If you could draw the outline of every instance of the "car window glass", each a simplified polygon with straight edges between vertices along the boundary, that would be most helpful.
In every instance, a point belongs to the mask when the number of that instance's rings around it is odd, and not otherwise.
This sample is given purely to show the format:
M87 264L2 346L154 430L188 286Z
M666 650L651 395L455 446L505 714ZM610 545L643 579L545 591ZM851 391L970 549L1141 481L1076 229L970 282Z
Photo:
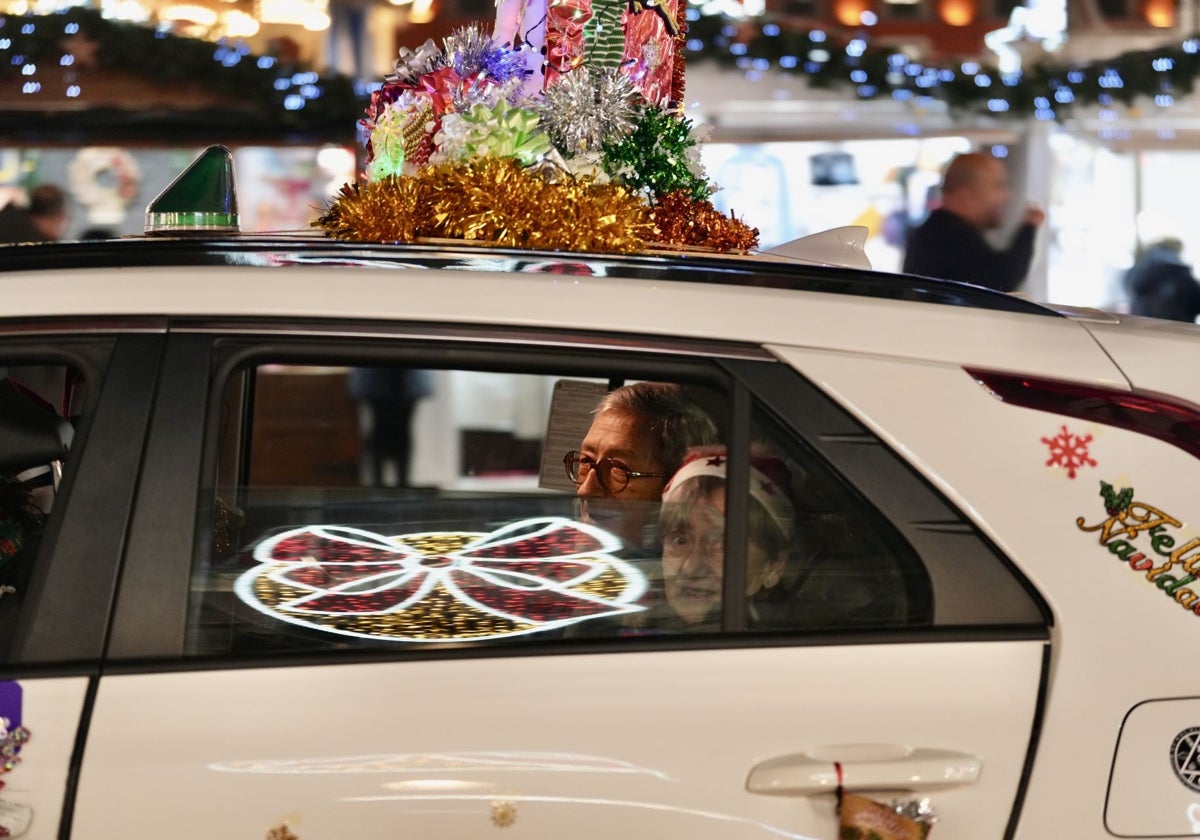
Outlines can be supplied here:
M932 599L927 574L910 546L827 464L798 438L758 411L755 416L748 445L740 453L722 444L692 448L666 488L661 516L663 605L669 616L658 623L698 633L725 630L783 631L906 627L930 624Z
M405 646L678 636L732 632L792 632L924 627L933 624L933 594L926 569L909 543L804 439L762 407L736 421L729 389L710 384L610 376L422 368L388 363L352 366L263 362L241 368L224 384L219 410L216 478L205 490L187 645L197 655L249 654L356 646ZM639 423L632 397L680 400L673 425Z
M687 449L688 424L668 427L636 422L622 408L596 413L598 398L620 385L661 389L693 410L707 443L722 434L709 410L722 414L723 395L711 387L671 382L640 384L623 376L569 376L473 370L432 370L385 364L353 367L264 363L243 368L227 381L219 401L217 479L201 513L203 540L195 567L188 647L193 654L249 653L366 645L435 645L447 642L514 642L655 632L660 572L658 521L662 487L671 472L661 461Z
M0 367L0 650L7 650L52 510L74 436L75 422L82 408L83 378L77 371L63 364L42 364L25 359Z
M858 495L854 487L794 433L786 432L762 410L755 414L751 460L749 526L752 543L760 532L769 546L774 524L790 522L791 530L783 555L785 562L774 587L764 588L752 596L751 625L766 629L854 629L928 626L933 620L933 595L928 573L914 550L880 513Z

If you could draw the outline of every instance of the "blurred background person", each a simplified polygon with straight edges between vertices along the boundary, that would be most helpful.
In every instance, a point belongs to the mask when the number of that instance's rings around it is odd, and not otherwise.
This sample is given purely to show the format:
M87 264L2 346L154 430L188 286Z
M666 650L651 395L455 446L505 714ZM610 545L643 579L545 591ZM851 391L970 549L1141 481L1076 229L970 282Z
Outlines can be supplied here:
M1126 290L1130 298L1130 312L1135 315L1188 322L1194 322L1200 313L1200 288L1191 267L1182 260L1183 242L1175 237L1164 237L1149 244L1127 272L1124 279Z
M956 156L947 166L941 183L939 204L918 227L909 234L903 265L904 273L971 283L1005 292L1012 292L1024 282L1032 260L1037 230L1045 220L1045 212L1034 206L1028 207L1021 224L1006 248L996 249L987 240L984 234L1001 227L1013 196L1006 167L999 159L983 153L969 153Z
M347 375L347 386L350 396L358 403L362 449L361 473L364 487L409 487L413 446L412 437L412 418L419 401L433 393L433 375L431 371L406 368L353 368Z
M57 241L64 235L69 223L67 196L62 189L52 184L41 184L30 191L28 206L24 207L12 202L0 209L0 243L10 243L45 241Z

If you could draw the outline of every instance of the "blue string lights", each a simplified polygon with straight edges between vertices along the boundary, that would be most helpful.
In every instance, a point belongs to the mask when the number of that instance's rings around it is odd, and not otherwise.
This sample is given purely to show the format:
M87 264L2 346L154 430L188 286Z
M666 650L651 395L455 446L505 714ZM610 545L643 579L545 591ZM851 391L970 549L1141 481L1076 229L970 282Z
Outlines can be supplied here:
M1064 64L1042 59L1018 73L1003 73L976 60L943 65L915 60L894 48L870 45L864 29L849 35L817 28L794 28L766 18L739 20L703 15L694 7L688 11L687 51L690 62L714 62L740 71L752 82L772 70L802 79L814 89L843 89L856 100L887 99L922 106L942 101L952 110L984 113L996 119L1062 120L1080 106L1100 106L1102 119L1118 105L1131 106L1138 99L1164 112L1192 93L1200 69L1200 36L1152 50L1135 51L1088 63ZM74 8L51 15L0 15L0 85L43 100L85 98L94 68L122 71L161 84L193 83L242 104L263 125L288 130L353 126L362 113L371 90L347 77L285 65L272 55L252 55L244 42L213 42L176 36L158 29L104 19L97 10Z
M180 112L188 110L185 90L203 89L229 101L228 123L259 131L306 131L351 133L367 102L348 76L321 73L286 64L269 55L253 55L243 41L208 41L177 36L161 30L103 18L98 11L74 7L52 15L0 15L0 87L37 97L53 112L53 99L74 100L85 97L97 70L116 71L143 78L149 83L180 90ZM86 121L86 111L76 113Z
M1200 70L1200 36L1151 50L1132 51L1114 57L1086 63L1059 64L1049 60L1038 61L1019 73L1003 73L976 60L941 66L918 61L892 48L872 47L861 32L844 38L836 45L834 35L823 30L786 29L774 22L747 20L737 22L689 13L688 49L690 62L712 61L744 70L746 61L759 62L754 69L761 75L763 66L803 79L815 89L845 88L858 100L885 98L914 103L942 101L952 110L985 113L997 118L1062 120L1077 106L1098 105L1107 108L1117 103L1129 107L1140 97L1164 111L1191 93ZM823 45L823 60L816 60L809 50L817 41ZM796 61L797 55L810 57L807 61Z

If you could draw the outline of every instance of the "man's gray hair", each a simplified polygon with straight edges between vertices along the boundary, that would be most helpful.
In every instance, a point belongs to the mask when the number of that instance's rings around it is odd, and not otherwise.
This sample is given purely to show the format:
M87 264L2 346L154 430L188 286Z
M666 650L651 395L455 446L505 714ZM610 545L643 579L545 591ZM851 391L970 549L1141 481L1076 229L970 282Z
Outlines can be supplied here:
M681 466L687 448L694 447L719 443L716 425L708 414L687 396L679 384L662 382L640 382L612 390L603 397L596 408L596 414L615 409L633 413L647 420L656 434L659 459L669 476Z

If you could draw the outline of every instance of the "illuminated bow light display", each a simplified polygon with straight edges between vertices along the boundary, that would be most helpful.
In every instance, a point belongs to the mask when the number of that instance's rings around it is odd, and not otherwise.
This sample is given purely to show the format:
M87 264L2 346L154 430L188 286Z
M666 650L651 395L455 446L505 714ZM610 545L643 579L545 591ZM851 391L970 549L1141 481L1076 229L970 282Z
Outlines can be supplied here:
M463 532L432 532L389 536L346 526L312 525L280 533L257 545L253 556L261 564L241 575L234 591L245 604L279 620L327 632L369 639L406 642L448 642L491 639L540 632L598 618L644 610L637 602L647 589L646 575L613 555L621 546L616 537L596 527L562 518L550 517L518 521L489 533Z

